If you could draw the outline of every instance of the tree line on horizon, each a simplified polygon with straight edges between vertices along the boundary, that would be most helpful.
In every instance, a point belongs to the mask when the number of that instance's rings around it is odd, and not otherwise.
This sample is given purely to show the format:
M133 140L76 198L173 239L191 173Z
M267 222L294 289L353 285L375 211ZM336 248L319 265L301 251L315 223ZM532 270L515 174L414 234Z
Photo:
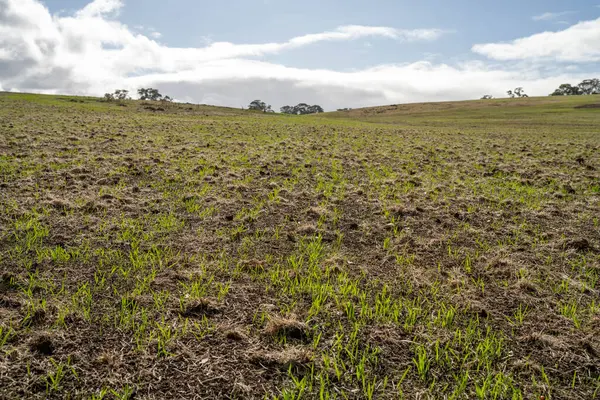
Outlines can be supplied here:
M593 95L600 94L600 79L595 78L591 79L586 79L576 85L572 85L568 83L561 84L550 96L560 96L583 95ZM511 98L516 98L529 97L524 92L522 87L515 88L517 89L507 91L508 96ZM484 95L481 99L485 100L488 99L493 99L493 96L489 95Z
M568 83L561 84L550 96L559 96L582 95L589 95L600 94L600 79L595 78L593 79L588 79L584 80L580 83L574 86Z
M304 103L300 103L295 106L291 106L287 105L280 108L280 112L284 114L299 115L306 115L310 114L323 113L324 109L319 105L311 105ZM271 106L260 100L254 100L249 104L248 109L251 110L261 111L267 113L271 113L275 112Z
M524 91L523 87L518 87L513 90L509 90L505 93L511 98L525 98L529 97ZM480 98L483 100L487 100L495 98L491 95L487 95L487 94Z
M303 115L320 113L324 113L324 109L319 105L309 105L305 103L300 103L295 106L284 106L280 108L280 112L284 114Z
M137 92L139 96L139 100L162 101L171 102L174 100L168 96L164 96L160 93L158 89L150 88L140 88ZM117 101L132 100L128 90L120 89L112 93L106 93L104 96L105 101Z

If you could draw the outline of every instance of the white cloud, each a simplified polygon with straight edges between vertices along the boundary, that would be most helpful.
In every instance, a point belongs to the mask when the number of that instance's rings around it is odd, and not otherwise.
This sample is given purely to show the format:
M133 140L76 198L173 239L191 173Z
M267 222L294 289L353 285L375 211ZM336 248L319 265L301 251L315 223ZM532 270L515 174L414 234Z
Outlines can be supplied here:
M373 36L378 36L405 41L428 40L436 40L446 32L440 29L425 29L405 30L386 27L377 27L352 25L341 27L333 31L326 32L315 34L310 34L294 38L287 42L281 44L281 49L298 47L322 41L349 40Z
M546 12L542 14L534 16L531 18L535 21L549 21L554 20L562 16L572 14L575 12L573 11L565 11L561 12Z
M162 34L161 33L156 31L152 31L151 33L150 31L150 36L155 39L158 39L162 37Z
M37 0L0 0L0 8L5 10L6 18L0 19L0 33L6 33L6 37L0 36L0 48L16 49L28 47L22 56L26 58L36 54L36 59L41 65L44 42L51 46L54 52L43 59L46 65L67 64L74 72L81 72L88 68L100 71L110 72L127 75L151 65L153 69L171 72L188 69L202 62L227 58L246 57L257 57L306 46L323 41L351 40L366 37L378 36L407 41L422 40L432 40L440 36L443 32L437 29L402 30L383 27L353 26L344 26L333 31L296 37L286 42L257 44L235 44L227 42L215 42L203 48L176 48L162 46L150 38L141 34L135 34L124 25L107 17L105 14L116 10L123 5L120 1L110 0L96 0L71 17L52 16ZM20 20L29 25L22 27ZM13 20L16 15L19 21Z
M477 44L471 49L475 52L496 60L511 60L542 59L569 62L589 62L600 61L600 18L595 20L580 22L563 30L556 32L545 32L522 38L506 43Z
M81 17L95 17L109 14L118 13L124 4L121 0L94 0L76 13L76 16Z
M368 37L383 37L401 41L434 40L443 35L445 31L438 29L426 29L404 30L386 27L377 27L352 25L340 27L333 31L311 34L295 37L285 42L278 42L259 44L235 44L227 42L214 42L204 48L198 49L188 49L166 48L162 50L169 53L175 57L179 56L182 62L197 61L205 61L218 59L242 57L258 57L307 46L320 42L352 40ZM178 62L178 67L182 66Z
M296 37L287 41L257 44L238 44L211 41L198 48L178 48L165 46L152 39L152 29L144 28L148 35L136 33L114 18L124 3L113 0L96 0L71 16L52 15L38 0L0 0L0 81L5 90L96 95L119 88L134 90L143 86L153 86L178 100L220 105L241 106L256 98L262 98L277 108L282 105L308 102L321 105L328 109L406 102L478 98L485 93L501 97L507 88L524 86L530 94L547 94L561 83L581 79L577 71L565 72L555 71L550 75L530 66L491 66L480 61L450 65L429 60L405 64L384 65L348 72L319 69L294 68L263 61L260 57L328 41L344 41L377 37L403 42L435 40L446 32L439 29L404 30L388 27L344 26L330 31Z

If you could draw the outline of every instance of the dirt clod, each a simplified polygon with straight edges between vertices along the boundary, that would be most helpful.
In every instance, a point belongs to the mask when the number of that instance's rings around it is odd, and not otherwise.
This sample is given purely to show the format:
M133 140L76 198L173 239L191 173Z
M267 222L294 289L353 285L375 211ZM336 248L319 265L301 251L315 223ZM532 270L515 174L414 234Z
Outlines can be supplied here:
M299 340L306 340L309 335L309 331L308 327L305 323L292 319L288 319L276 317L272 317L269 321L264 331L266 335L275 336L284 336L288 338Z
M579 251L584 251L591 250L592 248L588 240L584 238L579 238L581 239L574 239L566 242L566 247L572 249Z
M246 340L246 336L241 330L237 329L230 329L232 330L227 330L225 333L225 337L230 340L235 341L242 341Z
M202 299L193 302L187 306L181 315L185 317L195 318L210 317L220 313L221 309L211 301L207 299Z
M34 352L46 356L50 356L54 354L55 350L55 346L52 340L49 336L41 336L31 342L30 349Z

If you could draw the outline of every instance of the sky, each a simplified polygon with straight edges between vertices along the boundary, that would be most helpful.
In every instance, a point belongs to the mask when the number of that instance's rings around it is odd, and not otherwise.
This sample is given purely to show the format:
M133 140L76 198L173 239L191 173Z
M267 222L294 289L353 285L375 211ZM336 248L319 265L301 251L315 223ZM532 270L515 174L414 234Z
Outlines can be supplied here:
M486 94L505 98L507 90L522 86L530 96L546 96L562 83L577 83L586 78L600 78L600 0L506 0L502 1L444 0L305 0L299 3L279 0L169 0L0 0L0 90L56 94L101 95L119 89L127 89L134 93L139 87L154 87L177 101L238 107L247 106L252 100L261 99L275 108L300 103L319 104L327 110L400 103L476 99Z

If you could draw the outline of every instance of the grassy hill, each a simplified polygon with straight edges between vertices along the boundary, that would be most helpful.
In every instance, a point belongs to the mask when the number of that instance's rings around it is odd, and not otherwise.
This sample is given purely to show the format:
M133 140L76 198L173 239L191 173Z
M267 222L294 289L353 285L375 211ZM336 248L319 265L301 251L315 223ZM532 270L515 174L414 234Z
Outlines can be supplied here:
M543 97L516 99L502 99L448 102L404 104L357 109L349 111L328 113L324 114L327 118L346 119L410 126L431 126L445 128L477 128L490 127L516 129L530 126L555 128L565 126L569 124L577 129L594 131L597 126L600 109L600 96L569 96L567 97Z
M600 396L600 114L598 96L397 105L310 116L273 115L220 107L129 101L117 105L92 98L0 93L0 398L156 399L160 398L379 399L417 398L468 399L593 399Z

